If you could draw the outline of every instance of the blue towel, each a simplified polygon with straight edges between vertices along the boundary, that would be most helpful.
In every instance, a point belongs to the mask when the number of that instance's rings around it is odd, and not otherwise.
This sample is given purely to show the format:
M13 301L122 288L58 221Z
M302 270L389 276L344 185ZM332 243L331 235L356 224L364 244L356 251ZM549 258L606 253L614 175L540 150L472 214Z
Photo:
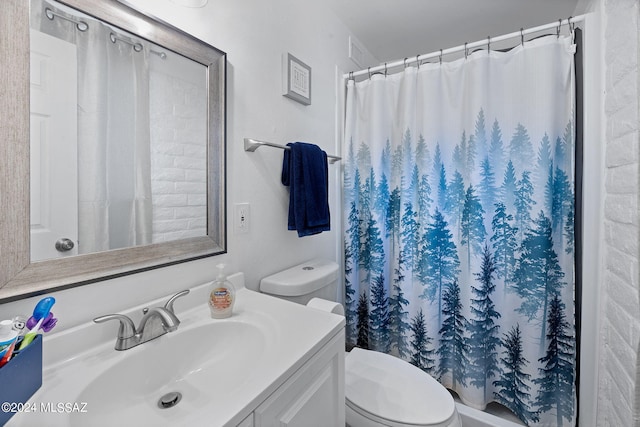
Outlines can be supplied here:
M298 142L286 144L290 149L284 151L282 175L281 181L286 186L290 186L290 194L288 220L288 230L297 230L299 237L317 234L321 232L330 230L330 216L328 200L328 165L326 153L314 144Z

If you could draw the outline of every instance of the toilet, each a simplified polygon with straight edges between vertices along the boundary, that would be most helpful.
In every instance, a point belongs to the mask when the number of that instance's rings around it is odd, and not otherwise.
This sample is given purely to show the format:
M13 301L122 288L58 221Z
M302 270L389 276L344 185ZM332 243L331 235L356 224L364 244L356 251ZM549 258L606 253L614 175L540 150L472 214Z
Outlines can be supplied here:
M452 395L430 375L416 367L396 357L378 352L355 348L345 356L345 380L346 424L351 427L461 427L461 422ZM263 278L260 283L260 291L284 299L301 304L306 304L314 298L336 301L338 289L338 264L332 261L316 259Z

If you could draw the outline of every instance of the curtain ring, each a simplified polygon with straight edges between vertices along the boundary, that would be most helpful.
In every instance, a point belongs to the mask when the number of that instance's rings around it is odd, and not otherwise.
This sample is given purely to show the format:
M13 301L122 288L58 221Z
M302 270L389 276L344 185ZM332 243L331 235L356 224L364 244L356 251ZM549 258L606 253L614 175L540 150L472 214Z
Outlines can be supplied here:
M465 58L466 60L468 56L467 42L465 42L464 46L464 50Z
M416 55L416 61L418 69L419 70L421 63L420 65L419 56L421 55Z
M520 31L521 39L521 45L524 46L524 30L522 27Z
M570 32L572 36L574 35L575 27L575 23L573 23L570 21L574 18L571 16L567 19L568 27L569 25Z
M443 53L443 49L440 49L439 62L440 65L442 65L442 59Z
M407 66L407 59L409 58L405 57L404 60L404 67L406 70Z
M369 66L367 70L368 74L370 80L372 76L372 75L370 71L371 66L370 68Z
M349 73L349 80L354 80L353 74L355 73L352 71L350 72Z
M387 64L385 61L384 68L384 75L386 79L387 76Z
M556 29L557 37L558 38L559 38L561 30L562 20L563 19L559 19L558 25Z
M490 50L491 38L489 35L487 38L488 42L487 40L487 52L490 53Z

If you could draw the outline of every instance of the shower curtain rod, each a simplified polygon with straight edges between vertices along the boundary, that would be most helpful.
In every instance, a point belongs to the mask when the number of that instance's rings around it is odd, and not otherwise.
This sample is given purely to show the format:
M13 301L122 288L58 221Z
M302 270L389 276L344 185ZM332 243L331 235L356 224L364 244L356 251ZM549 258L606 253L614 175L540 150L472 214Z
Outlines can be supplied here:
M56 17L74 23L79 31L85 32L89 29L89 25L79 17L74 18L66 16L47 7L45 7L45 16L50 20L52 20ZM118 41L128 44L137 52L140 52L144 49L141 43L131 41L111 31L110 35L110 39L114 44ZM166 53L161 51L156 51L150 48L150 52L158 56L165 61L167 57Z
M556 28L559 35L561 25L573 24L585 20L585 14L565 19L560 19L556 22L542 25L526 29L495 37L489 37L486 39L470 43L466 43L455 47L415 56L417 57L407 58L357 71L343 74L343 79L352 79L355 77L368 74L369 76L373 73L382 71L386 73L387 69L403 66L407 66L424 60L443 56L449 54L482 46L487 46L494 42L499 42L520 36L523 44L525 35L554 28Z

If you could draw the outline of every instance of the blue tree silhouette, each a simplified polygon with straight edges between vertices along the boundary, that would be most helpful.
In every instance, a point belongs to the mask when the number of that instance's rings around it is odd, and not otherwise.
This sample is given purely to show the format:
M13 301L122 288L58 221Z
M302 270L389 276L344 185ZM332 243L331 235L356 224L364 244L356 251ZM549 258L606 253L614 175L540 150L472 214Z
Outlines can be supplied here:
M494 276L496 269L493 257L488 247L485 243L482 259L480 272L475 274L477 280L480 284L480 287L470 286L474 296L471 300L471 312L473 316L469 321L468 357L470 362L468 375L472 385L483 389L483 397L487 396L487 380L499 374L498 357L498 351L501 341L498 335L499 325L495 322L502 316L497 311L491 297L495 289Z
M414 163L412 170L409 182L407 189L405 198L412 201L415 207L417 205L417 199L419 188L420 182L420 178L418 166Z
M488 148L486 133L485 122L485 118L484 111L481 107L477 116L475 124L475 132L474 134L478 152L483 153L487 152Z
M415 163L420 166L427 165L430 163L430 155L428 146L422 134L419 134L418 141L416 145L415 152ZM428 171L423 169L421 173L427 174Z
M356 302L355 298L356 290L354 286L358 281L357 267L360 265L361 239L361 222L357 208L356 201L351 201L349 212L347 219L347 227L345 240L345 315L347 324L346 331L347 342L352 343L356 342L356 325L357 321L356 314ZM355 184L359 182L358 175L356 169ZM356 283L352 283L352 277L355 279ZM356 269L354 273L354 266Z
M432 341L427 332L425 318L421 307L411 322L412 339L410 344L411 348L411 353L410 362L417 367L430 374L433 374L435 365L434 350L429 348Z
M419 182L418 187L417 200L418 212L418 216L421 227L425 227L427 223L430 214L429 210L432 202L431 196L431 189L427 175L422 175Z
M380 231L374 218L370 215L364 235L360 255L360 261L366 272L366 276L365 280L368 284L371 280L371 277L374 277L382 273L384 268L385 258L383 243Z
M512 411L516 416L526 424L539 421L538 413L531 410L529 404L530 394L527 392L531 389L527 382L530 378L530 375L525 373L524 369L528 362L523 353L521 332L518 324L507 333L504 336L502 344L504 348L502 361L504 368L500 378L492 383L500 389L493 394L497 402L502 404Z
M447 185L446 172L444 164L443 164L440 169L438 176L439 177L438 181L437 194L437 205L439 210L445 211L446 207L447 197Z
M448 188L446 208L445 212L448 214L452 221L451 226L458 229L458 238L459 240L460 226L459 228L465 201L465 188L463 178L463 176L456 170Z
M553 188L552 209L550 213L552 220L552 227L555 233L556 232L561 230L565 223L564 218L566 217L573 199L573 194L568 176L563 170L556 168L555 170L553 182Z
M572 420L574 413L574 379L575 345L570 326L564 313L565 305L561 301L557 293L551 300L549 309L547 338L548 342L546 355L538 360L545 365L540 370L540 377L532 381L540 386L535 403L539 412L546 412L555 408L557 426L562 427L563 419Z
M513 287L522 300L521 304L517 311L526 316L530 320L541 317L541 329L540 344L544 343L546 332L547 314L549 303L555 294L559 293L566 283L562 281L564 274L559 264L557 255L553 247L553 241L550 221L541 210L534 223L534 227L528 231L522 243L515 273Z
M540 145L538 149L537 160L537 166L535 171L536 187L542 187L546 182L547 176L547 172L552 165L552 152L551 145L548 134L545 133L541 141Z
M388 352L390 348L389 331L389 303L385 286L384 276L381 274L374 278L371 288L371 309L369 313L369 348L382 352Z
M461 235L462 237L461 244L467 246L468 265L470 269L471 261L471 254L478 254L481 250L481 245L486 237L486 231L484 225L484 210L480 202L479 197L475 195L475 190L471 184L467 189L465 196L465 201L462 214L461 223Z
M469 136L467 145L466 160L466 170L467 176L471 176L475 168L475 162L477 154L477 147L476 138L473 134Z
M442 159L442 155L439 143L436 146L434 154L432 171L430 176L432 180L431 187L438 189L440 184L440 178L441 180L440 174L442 169L444 165ZM436 199L437 203L439 200L437 197Z
M375 193L374 205L375 211L378 215L380 221L386 228L387 220L387 216L389 208L390 198L390 193L389 184L386 176L383 172L380 179L380 182L377 187Z
M397 260L397 266L394 272L394 279L393 290L389 299L389 325L390 347L396 350L400 358L405 358L408 354L407 332L410 328L410 324L407 321L408 313L404 308L410 303L404 296L401 285L405 278L404 273L404 269L405 259L401 250Z
M466 162L461 148L459 144L457 144L454 148L454 150L452 156L452 166L454 170L458 171L462 170L464 171L466 166ZM465 134L463 132L463 139Z
M345 330L346 340L347 344L354 344L356 340L356 327L357 319L356 302L354 298L356 291L351 282L351 275L353 270L352 265L352 255L349 243L345 239L345 257L344 261L345 265L345 311L346 326Z
M456 248L451 233L443 216L437 209L433 217L433 222L429 224L423 239L418 275L421 283L426 286L420 298L427 298L431 301L438 300L438 324L441 324L442 302L442 297L443 289L446 284L451 283L455 280L459 272L459 261Z
M400 236L401 201L400 196L400 192L398 188L394 188L394 189L389 196L389 202L387 208L385 227L385 237L390 238L391 247L395 247Z
M369 302L367 296L365 292L361 292L358 300L357 313L357 336L356 345L361 348L368 349L369 347Z
M530 163L533 158L534 160L534 154L529 135L527 129L519 122L511 139L509 149L510 157L516 170L522 172Z
M521 179L516 183L516 188L514 204L516 210L515 215L516 227L518 230L518 242L520 243L524 236L524 232L528 229L531 218L530 212L532 207L536 202L533 198L534 189L530 179L530 171L523 171Z
M566 241L566 253L569 254L574 251L574 232L575 210L575 206L573 198L568 207L567 216L564 227L564 234Z
M479 190L479 196L483 207L486 211L490 211L493 207L495 198L497 193L495 183L495 175L488 156L485 156L481 164Z
M505 159L504 147L502 139L502 132L497 119L495 119L492 126L491 135L491 140L489 150L489 156L490 160L496 171L500 172L504 167L504 157Z
M460 143L455 147L453 155L453 168L465 174L466 177L468 178L470 172L468 169L468 160L467 156L468 150L466 131L463 130L461 137Z
M464 336L464 331L468 327L466 319L462 313L462 305L460 297L460 290L457 279L447 286L442 298L443 302L442 311L444 318L442 322L442 326L439 331L440 339L440 345L436 352L439 357L439 361L437 373L440 380L446 374L450 372L452 376L453 388L458 384L466 386L466 381L467 369L469 361L467 357L469 346Z
M503 182L500 188L500 200L504 203L506 208L508 212L515 210L515 200L517 189L517 180L515 170L513 163L509 161L506 168L504 173Z
M544 185L544 209L548 212L550 216L553 212L554 207L553 207L555 195L554 192L554 182L553 163L548 168L546 173L547 178Z
M516 263L516 255L517 243L516 241L517 229L512 226L513 216L507 213L505 205L501 202L495 203L495 212L492 221L492 230L493 234L490 239L494 250L496 271L497 277L503 279L507 285L512 282Z
M401 219L402 233L403 254L406 258L408 264L412 269L418 266L420 257L419 246L419 230L420 226L416 219L417 215L414 211L411 203L407 202L404 206L404 212Z

